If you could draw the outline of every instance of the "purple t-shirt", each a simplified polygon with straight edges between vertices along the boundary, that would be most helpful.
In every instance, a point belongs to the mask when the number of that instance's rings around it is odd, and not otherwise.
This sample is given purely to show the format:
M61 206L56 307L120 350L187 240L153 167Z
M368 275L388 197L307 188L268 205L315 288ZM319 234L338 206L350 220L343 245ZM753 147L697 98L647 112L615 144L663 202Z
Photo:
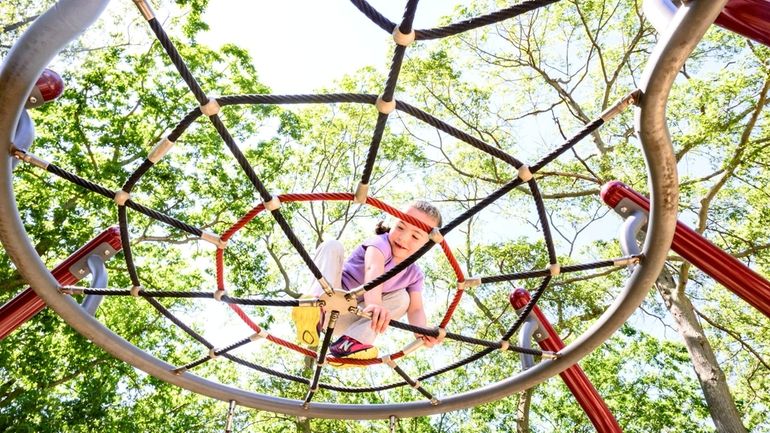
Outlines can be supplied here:
M345 262L343 266L342 279L343 288L350 290L362 286L365 282L365 250L370 247L377 248L385 257L384 270L386 272L395 266L389 240L389 234L385 233L368 239L355 249ZM382 286L382 294L405 288L409 292L419 292L423 290L424 284L424 274L420 267L414 262L396 275L385 282Z

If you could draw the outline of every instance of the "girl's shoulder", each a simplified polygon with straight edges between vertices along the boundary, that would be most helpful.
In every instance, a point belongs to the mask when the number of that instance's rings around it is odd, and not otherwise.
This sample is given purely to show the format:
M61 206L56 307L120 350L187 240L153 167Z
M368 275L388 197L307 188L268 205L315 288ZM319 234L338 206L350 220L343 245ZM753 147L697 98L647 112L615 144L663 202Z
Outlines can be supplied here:
M374 247L378 249L385 257L386 261L390 259L392 255L392 253L389 240L388 233L377 235L367 239L362 242L361 246L365 249L369 247Z

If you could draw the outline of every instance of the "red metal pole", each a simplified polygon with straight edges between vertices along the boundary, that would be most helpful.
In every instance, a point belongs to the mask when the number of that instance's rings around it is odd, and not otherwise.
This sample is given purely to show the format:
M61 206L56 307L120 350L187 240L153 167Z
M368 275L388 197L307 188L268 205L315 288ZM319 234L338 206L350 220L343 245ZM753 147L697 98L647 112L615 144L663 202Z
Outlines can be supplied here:
M98 235L66 259L51 272L61 286L73 285L87 275L85 262L89 256L95 253L101 253L106 259L122 249L119 227L111 227ZM44 308L45 304L32 289L28 288L0 307L0 341Z
M770 282L737 259L724 251L678 220L671 248L678 254L767 316L770 317ZM601 196L605 203L617 211L624 206L635 206L644 211L649 212L650 203L648 199L621 182L613 181L604 185L601 192Z
M597 391L579 365L575 364L561 373L561 377L591 421L598 433L623 433L617 421ZM532 312L539 322L539 326L545 331L548 337L538 342L543 350L557 352L566 346L538 307L534 306ZM524 289L518 288L510 296L510 301L515 310L523 309L531 298L530 293Z

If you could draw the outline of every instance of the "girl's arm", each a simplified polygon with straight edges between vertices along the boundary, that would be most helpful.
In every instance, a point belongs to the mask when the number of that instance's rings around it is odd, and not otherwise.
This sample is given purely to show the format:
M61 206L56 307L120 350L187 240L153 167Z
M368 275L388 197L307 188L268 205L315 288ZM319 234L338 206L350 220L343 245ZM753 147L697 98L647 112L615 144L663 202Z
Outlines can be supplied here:
M371 313L372 317L371 324L372 329L379 333L384 332L389 324L391 317L390 311L383 307L382 302L382 285L380 285L364 293L364 301L366 306L363 311ZM382 252L378 249L374 247L368 247L365 252L364 261L365 273L364 280L368 282L384 273L384 266L385 258Z
M410 304L407 313L409 323L415 326L426 327L427 323L425 311L423 305L422 291L413 291L409 292L410 300ZM431 347L440 344L444 339L420 334L416 336L423 339L426 347Z

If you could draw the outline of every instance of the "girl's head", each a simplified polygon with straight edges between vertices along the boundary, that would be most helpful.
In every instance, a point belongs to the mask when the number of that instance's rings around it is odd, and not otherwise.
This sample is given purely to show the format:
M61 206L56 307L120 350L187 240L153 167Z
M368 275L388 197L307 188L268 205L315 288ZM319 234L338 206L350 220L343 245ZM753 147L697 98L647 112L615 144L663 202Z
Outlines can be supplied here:
M390 230L389 241L394 259L399 262L411 255L427 242L429 238L427 233L418 227L402 220L397 220L395 226ZM416 200L403 212L421 221L430 227L441 227L442 223L442 218L438 209L429 202L421 200ZM383 228L379 224L377 228Z

